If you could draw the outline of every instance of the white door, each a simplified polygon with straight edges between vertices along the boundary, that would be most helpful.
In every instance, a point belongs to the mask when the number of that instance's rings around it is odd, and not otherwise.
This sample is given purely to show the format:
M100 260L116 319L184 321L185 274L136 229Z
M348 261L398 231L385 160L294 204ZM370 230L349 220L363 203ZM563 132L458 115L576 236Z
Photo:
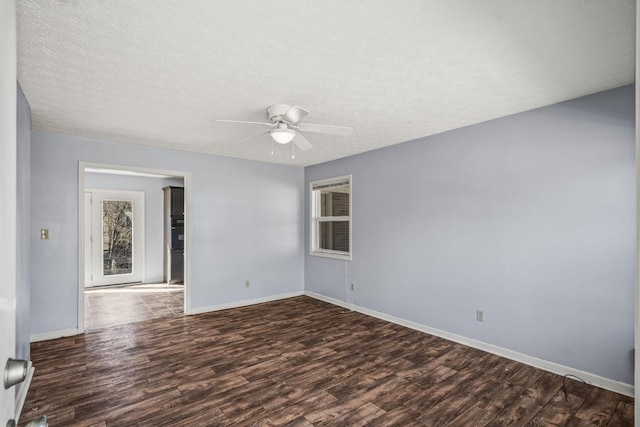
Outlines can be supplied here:
M144 192L112 191L99 190L85 192L85 229L88 236L85 248L85 287L142 282L144 274ZM86 223L90 218L90 228Z
M0 317L0 369L3 373L8 358L15 358L16 320L16 263L15 250L6 250L0 260ZM3 172L0 176L1 188L1 194L7 198L0 206L0 220L5 224L13 224L0 231L0 246L7 248L16 247L16 215L16 201L15 174L12 179ZM15 418L16 387L6 389L0 384L0 425L5 426L8 420ZM15 155L13 158L14 162L13 167L7 166L4 147L0 147L0 170L7 170L16 172ZM12 191L7 187L13 185Z
M5 138L0 141L0 193L5 200L0 205L0 222L9 225L0 230L0 247L7 248L14 248L14 250L6 250L0 258L0 369L3 373L8 358L15 358L16 348L15 340L16 336L16 254L16 176L15 137L13 141L14 152L12 156L7 154ZM16 387L6 389L0 384L0 425L5 426L8 420L15 418Z
M4 225L0 230L0 247L4 250L0 260L0 368L3 372L8 357L15 357L16 321L16 222L17 197L16 176L17 147L16 138L16 40L15 1L0 1L0 26L2 33L0 40L0 107L0 194L2 198L0 205L0 222ZM6 389L0 384L0 425L5 426L8 420L15 418L15 387Z

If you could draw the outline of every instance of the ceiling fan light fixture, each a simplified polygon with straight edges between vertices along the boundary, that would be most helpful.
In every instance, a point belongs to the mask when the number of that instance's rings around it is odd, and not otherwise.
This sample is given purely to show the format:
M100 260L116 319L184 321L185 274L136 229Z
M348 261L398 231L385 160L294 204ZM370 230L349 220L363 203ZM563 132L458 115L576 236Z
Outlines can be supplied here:
M286 144L292 141L295 136L295 131L291 129L283 128L276 128L278 129L271 130L270 133L271 136L274 141L280 144Z

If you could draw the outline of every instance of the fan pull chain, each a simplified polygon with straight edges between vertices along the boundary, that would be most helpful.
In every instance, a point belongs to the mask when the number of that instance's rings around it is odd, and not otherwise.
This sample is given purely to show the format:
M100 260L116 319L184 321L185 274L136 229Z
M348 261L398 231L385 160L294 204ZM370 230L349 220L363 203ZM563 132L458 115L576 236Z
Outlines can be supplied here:
M274 142L272 138L271 141L271 155L274 155Z
M292 157L290 158L295 159L295 145L292 141L291 145L292 143Z

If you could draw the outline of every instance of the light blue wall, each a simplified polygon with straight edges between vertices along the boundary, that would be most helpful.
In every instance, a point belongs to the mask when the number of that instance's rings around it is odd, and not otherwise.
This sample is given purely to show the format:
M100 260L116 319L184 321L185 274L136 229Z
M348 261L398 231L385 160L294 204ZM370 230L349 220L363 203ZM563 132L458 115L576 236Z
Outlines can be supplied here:
M163 224L164 194L162 189L167 186L183 186L183 178L155 178L135 176L128 176L98 173L85 173L85 189L127 190L145 192L145 251L145 283L158 283L164 281L163 252L164 231Z
M38 334L77 328L78 258L78 161L134 166L192 173L191 231L191 303L193 309L293 292L302 291L304 278L303 243L303 169L228 158L130 145L45 132L33 131L31 158L31 333ZM50 229L50 240L39 240L40 228ZM251 280L251 288L245 288L245 280Z
M353 261L347 262L308 256L305 260L305 289L355 304L428 326L633 385L635 232L634 88L629 86L304 169L306 191L311 180L353 173ZM476 309L484 310L484 322L475 321ZM356 292L345 292L345 284L354 282Z
M17 269L16 304L16 358L30 360L30 270L29 259L30 237L30 225L29 221L30 215L30 158L31 110L28 102L19 84L17 88L17 207L16 233L17 237L16 260Z

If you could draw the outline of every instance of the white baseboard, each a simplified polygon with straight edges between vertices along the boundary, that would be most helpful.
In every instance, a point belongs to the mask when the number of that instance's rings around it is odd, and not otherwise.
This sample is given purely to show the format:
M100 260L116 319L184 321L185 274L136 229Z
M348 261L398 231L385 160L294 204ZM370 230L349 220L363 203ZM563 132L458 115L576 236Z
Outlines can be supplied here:
M284 299L305 295L303 290L294 292L246 300L236 301L229 303L215 305L203 307L192 308L189 314L191 315L200 314L222 310L247 306Z
M54 331L37 334L30 335L30 342L36 342L54 339L81 334L83 331L74 327L73 329L70 329Z
M421 324L342 301L306 290L304 294L310 297L393 323L436 336L506 358L554 373L560 375L572 375L577 376L595 386L634 398L634 386L606 378L590 373L520 353L494 345L426 326Z
M28 365L27 376L24 381L20 385L20 387L17 391L17 395L15 407L15 416L14 418L17 424L18 423L27 395L34 373L35 369L31 361L28 361Z
M195 307L187 314L192 315L247 306L305 295L322 301L377 318L465 345L541 369L560 375L575 375L595 386L634 398L634 386L606 378L590 373L548 361L473 339L434 328L360 306L308 291L297 291L288 293L203 307ZM31 342L42 341L81 334L83 330L75 329L69 329L31 335Z

